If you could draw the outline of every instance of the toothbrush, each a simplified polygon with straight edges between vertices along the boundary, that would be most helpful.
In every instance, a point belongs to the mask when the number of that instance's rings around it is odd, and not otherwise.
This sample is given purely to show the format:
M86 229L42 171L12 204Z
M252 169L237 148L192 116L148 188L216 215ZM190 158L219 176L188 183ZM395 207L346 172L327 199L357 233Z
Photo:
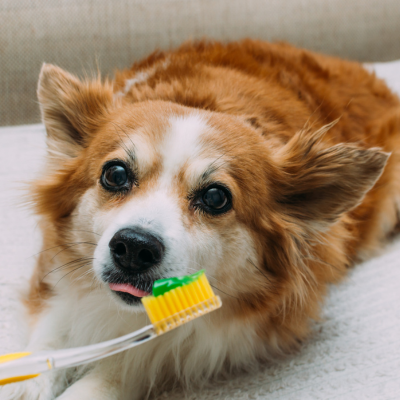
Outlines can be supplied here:
M44 351L34 353L24 352L9 354L0 356L0 385L21 381L37 377L42 373L50 370L77 366L98 360L126 350L151 340L183 324L208 313L218 308L222 305L220 298L214 294L203 270L194 274L181 277L163 279L154 282L153 289L153 295L142 297L142 302L150 320L151 324L124 336L96 344L80 347L60 350Z

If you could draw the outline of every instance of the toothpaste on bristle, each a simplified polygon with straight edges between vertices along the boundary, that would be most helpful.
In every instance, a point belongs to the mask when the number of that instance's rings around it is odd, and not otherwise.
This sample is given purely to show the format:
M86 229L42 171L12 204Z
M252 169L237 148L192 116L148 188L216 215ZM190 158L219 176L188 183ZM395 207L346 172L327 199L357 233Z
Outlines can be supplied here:
M206 277L204 269L191 275L164 279L155 281L153 287L153 295L142 298L142 302L152 323L159 334L163 333L201 315L203 315L221 306L221 301L219 297L215 295Z
M16 382L33 378L50 369L59 368L73 367L104 358L116 353L138 345L154 338L191 320L204 315L220 307L222 303L219 297L214 295L203 270L194 274L182 277L163 279L155 282L153 288L153 295L142 297L142 302L147 312L152 324L126 335L100 343L71 349L53 350L49 352L35 353L28 352L9 354L0 357L0 385ZM133 290L137 295L149 294L132 286L121 284L110 284L110 290L125 291L132 294Z

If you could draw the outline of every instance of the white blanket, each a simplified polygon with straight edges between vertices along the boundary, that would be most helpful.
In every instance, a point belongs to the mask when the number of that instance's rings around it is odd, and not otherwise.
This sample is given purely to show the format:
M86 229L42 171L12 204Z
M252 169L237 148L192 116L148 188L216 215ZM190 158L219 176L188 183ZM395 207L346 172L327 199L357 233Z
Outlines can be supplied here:
M323 310L322 320L314 325L313 334L300 352L277 364L264 367L258 372L243 375L191 395L189 399L324 399L368 399L391 400L400 399L400 240L398 239L384 250L380 256L354 268L346 281L331 289ZM36 253L40 250L40 234L36 227L36 220L29 211L20 207L24 193L21 189L24 181L28 181L35 176L44 154L44 128L40 125L0 128L0 146L1 152L0 177L0 353L22 350L24 346L24 337L16 316L18 291L25 284L31 273ZM380 76L386 79L390 87L400 93L400 62L368 65ZM179 394L166 394L161 398L182 398Z

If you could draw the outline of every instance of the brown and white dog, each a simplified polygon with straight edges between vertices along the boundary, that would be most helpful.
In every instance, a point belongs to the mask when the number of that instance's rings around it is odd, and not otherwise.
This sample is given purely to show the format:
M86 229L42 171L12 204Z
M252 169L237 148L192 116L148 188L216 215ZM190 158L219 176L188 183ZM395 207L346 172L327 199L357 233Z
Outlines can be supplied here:
M146 325L147 319L139 299L150 291L155 279L188 274L203 268L223 302L223 308L144 345L85 367L44 375L27 382L3 387L0 399L48 400L53 399L140 399L176 384L190 388L218 375L252 367L258 362L291 352L307 335L311 319L316 319L328 284L340 281L353 263L372 255L395 230L398 223L400 126L400 101L384 84L360 65L281 44L247 41L225 44L211 42L189 43L172 52L157 52L127 70L117 73L114 81L89 80L84 82L52 65L43 65L38 88L42 117L47 131L48 155L45 173L33 186L33 199L43 234L43 246L25 303L33 328L28 347L31 351L82 346L124 335Z

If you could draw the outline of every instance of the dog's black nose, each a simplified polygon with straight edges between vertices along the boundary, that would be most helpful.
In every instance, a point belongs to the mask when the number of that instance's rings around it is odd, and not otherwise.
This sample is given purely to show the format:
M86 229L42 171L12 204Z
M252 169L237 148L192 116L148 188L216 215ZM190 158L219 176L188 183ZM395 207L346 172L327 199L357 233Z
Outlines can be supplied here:
M164 246L161 241L149 233L139 229L131 228L127 228L121 230L116 233L109 243L109 247L116 266L125 270L125 272L138 272L143 271L161 262L164 251Z

